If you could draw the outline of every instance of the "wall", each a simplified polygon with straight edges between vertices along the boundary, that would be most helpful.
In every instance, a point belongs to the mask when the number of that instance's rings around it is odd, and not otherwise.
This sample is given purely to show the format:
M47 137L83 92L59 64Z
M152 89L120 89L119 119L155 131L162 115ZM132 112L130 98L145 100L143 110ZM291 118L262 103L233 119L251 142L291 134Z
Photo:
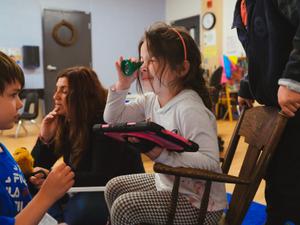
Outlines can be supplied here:
M20 47L23 45L36 45L40 46L40 56L43 56L42 41L42 13L44 8L67 10L74 10L91 12L92 28L92 47L93 67L100 76L101 81L107 86L112 84L116 79L114 64L115 60L121 55L126 57L133 56L137 56L137 43L146 28L153 22L159 20L165 20L165 0L108 0L63 0L65 1L57 0L1 0L0 15L0 25L1 29L0 42L0 47ZM33 71L25 70L26 88L44 88L43 73L43 61L41 57L41 67Z
M236 2L238 0L223 0L226 1L226 4L223 4L223 54L229 55L244 56L245 56L245 53L241 44L239 40L238 39L236 29L231 29L233 20L233 16Z
M166 0L166 21L169 22L176 20L185 18L197 15L199 15L201 10L201 0L175 0Z
M205 51L205 47L203 44L203 37L204 31L201 26L201 50L204 55L204 67L208 69L211 73L220 63L220 58L223 54L228 55L245 56L245 54L241 44L240 43L237 36L236 30L232 28L233 17L235 6L237 0L213 0L212 8L207 8L206 4L207 0L202 0L201 5L202 5L201 9L201 13L202 17L205 12L210 11L214 12L216 16L216 24L214 28L216 33L216 46L211 49L208 49L208 51ZM216 54L214 54L214 49L215 51Z
M200 14L200 46L203 57L203 66L207 69L211 71L219 65L220 61L220 56L224 54L229 55L245 56L244 51L237 37L236 30L231 28L233 19L233 16L236 0L212 0L212 8L208 9L206 4L207 0L190 0L186 1L178 0L166 0L166 21L170 22L176 20L181 19ZM211 11L215 13L216 17L216 24L213 30L215 32L216 42L214 46L210 46L210 48L206 48L204 45L204 37L205 31L202 27L201 23L203 14L208 11Z
M94 0L92 6L96 8L92 10L92 32L93 58L98 60L93 60L94 67L103 79L104 83L111 85L113 81L117 79L114 63L121 55L127 58L127 57L138 56L137 45L145 30L149 25L155 21L165 21L165 0L115 0Z
M204 68L209 70L211 73L219 64L220 56L222 55L223 47L223 41L222 37L223 29L223 1L219 0L212 1L212 7L210 8L207 7L207 2L206 0L202 0L201 3L201 21L203 16L206 12L212 12L215 14L216 20L215 26L210 30L205 30L202 26L202 22L201 22L200 37L200 45L201 51L203 55L203 64ZM212 37L214 37L214 44L210 43L211 44L206 44L205 35Z
M1 29L0 42L0 47L13 47L20 48L24 45L35 45L42 46L41 23L41 14L40 5L37 0L27 0L25 5L23 0L2 0L0 10L0 25ZM35 70L24 70L26 83L26 87L39 88L43 87L43 66L42 66ZM40 56L42 55L40 50ZM42 59L40 63L42 64Z

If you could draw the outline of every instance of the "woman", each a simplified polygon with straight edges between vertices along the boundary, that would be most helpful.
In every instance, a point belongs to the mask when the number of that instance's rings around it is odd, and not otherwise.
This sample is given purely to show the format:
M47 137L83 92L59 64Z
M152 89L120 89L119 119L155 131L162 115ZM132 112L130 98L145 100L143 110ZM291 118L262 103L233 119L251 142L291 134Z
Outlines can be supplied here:
M103 113L106 102L107 90L101 85L95 72L91 69L84 67L73 67L63 71L57 76L56 90L53 97L55 105L54 109L43 119L40 134L32 153L35 160L35 166L50 169L59 157L63 157L64 162L72 167L75 173L75 186L103 186L112 178L123 174L142 173L144 170L140 155L130 149L127 149L126 145L92 131L92 126L96 123L104 123L103 117ZM103 193L78 193L66 200L62 200L49 212L59 220L65 222L70 225L77 224L105 224L108 213L103 195ZM44 181L36 176L31 182L38 186Z

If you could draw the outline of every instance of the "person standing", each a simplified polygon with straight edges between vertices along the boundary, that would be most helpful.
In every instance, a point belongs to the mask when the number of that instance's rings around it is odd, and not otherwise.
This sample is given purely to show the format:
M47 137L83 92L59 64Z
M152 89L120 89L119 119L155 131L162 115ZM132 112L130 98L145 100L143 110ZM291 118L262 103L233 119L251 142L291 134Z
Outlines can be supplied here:
M237 29L238 36L246 52L249 64L248 69L248 75L241 82L239 94L239 105L246 105L251 107L254 100L261 104L269 106L277 106L290 118L276 151L267 169L265 196L267 204L267 219L266 224L270 225L285 224L286 221L291 221L297 224L300 223L300 212L299 208L300 196L300 180L298 179L300 175L300 105L300 28L299 24L300 8L300 1L296 0L262 0L258 1L250 0L237 0L234 16L233 27Z

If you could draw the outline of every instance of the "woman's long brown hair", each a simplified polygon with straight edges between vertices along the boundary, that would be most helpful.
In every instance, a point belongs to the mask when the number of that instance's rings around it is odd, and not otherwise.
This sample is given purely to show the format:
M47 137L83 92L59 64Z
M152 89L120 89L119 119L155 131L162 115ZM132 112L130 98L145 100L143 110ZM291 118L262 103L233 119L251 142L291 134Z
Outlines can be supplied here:
M58 125L58 129L55 138L55 146L58 154L62 154L66 151L70 150L70 164L76 168L84 151L86 151L89 145L90 131L91 127L97 118L102 118L107 96L107 90L103 87L98 78L96 73L92 69L85 67L73 67L64 70L58 74L57 79L62 78L66 78L68 82L69 90L67 98L67 117L63 116L59 118ZM65 138L69 144L68 149L62 149L64 148L63 144L66 143Z

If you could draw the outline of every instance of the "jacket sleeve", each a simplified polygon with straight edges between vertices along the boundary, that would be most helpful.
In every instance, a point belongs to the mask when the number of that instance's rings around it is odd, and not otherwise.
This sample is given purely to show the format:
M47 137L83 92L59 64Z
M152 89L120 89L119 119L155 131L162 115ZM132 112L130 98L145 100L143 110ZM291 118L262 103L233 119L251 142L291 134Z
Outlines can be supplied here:
M55 152L54 143L48 144L43 143L39 138L38 138L36 143L31 153L34 159L34 167L38 166L41 167L48 169L50 169L58 159L59 157Z
M293 39L293 50L291 51L289 59L287 63L284 71L282 75L282 78L295 81L300 82L300 22L299 24L300 16L300 1L292 0L277 0L277 4L278 9L284 17L286 17L290 22L296 29L296 33Z
M246 74L242 80L240 82L240 88L238 93L238 97L239 96L246 99L254 99L254 98L250 89L250 87L248 78L248 74Z

